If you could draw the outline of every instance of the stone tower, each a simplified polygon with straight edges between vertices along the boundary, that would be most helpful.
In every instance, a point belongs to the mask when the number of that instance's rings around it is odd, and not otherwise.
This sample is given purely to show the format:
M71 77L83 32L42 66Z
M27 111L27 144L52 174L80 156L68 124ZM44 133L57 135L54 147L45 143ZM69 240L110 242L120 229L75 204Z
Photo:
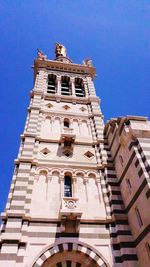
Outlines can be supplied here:
M139 266L134 242L131 232L113 162L109 143L107 139L108 126L107 124L104 136L104 129L103 116L100 109L100 100L96 95L93 80L95 76L95 70L90 59L85 60L82 64L75 64L67 57L65 46L56 43L55 53L57 57L53 60L48 60L42 51L38 50L38 55L34 62L34 87L30 94L30 102L24 131L21 137L21 142L18 156L15 162L15 168L6 208L2 216L1 254L0 259L0 267L84 267L134 267Z

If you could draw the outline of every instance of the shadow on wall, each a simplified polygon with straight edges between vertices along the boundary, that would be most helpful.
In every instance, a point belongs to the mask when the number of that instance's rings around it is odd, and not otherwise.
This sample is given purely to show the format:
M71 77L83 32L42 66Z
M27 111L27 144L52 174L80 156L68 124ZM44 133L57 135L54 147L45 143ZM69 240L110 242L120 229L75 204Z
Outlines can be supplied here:
M60 157L64 157L64 159L67 158L72 158L73 157L72 148L70 144L60 143L59 144L57 151L57 156Z

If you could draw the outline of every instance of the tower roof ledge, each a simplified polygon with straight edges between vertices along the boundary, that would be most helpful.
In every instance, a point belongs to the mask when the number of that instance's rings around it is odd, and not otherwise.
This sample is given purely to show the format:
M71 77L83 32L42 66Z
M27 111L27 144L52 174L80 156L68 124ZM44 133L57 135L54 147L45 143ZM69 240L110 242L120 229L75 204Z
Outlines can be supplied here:
M37 57L34 61L34 75L36 78L36 75L39 69L43 68L44 69L68 72L73 73L77 73L83 75L88 75L94 78L96 74L96 70L95 67L91 66L84 65L80 64L71 63L58 61L59 60L45 60L37 59Z

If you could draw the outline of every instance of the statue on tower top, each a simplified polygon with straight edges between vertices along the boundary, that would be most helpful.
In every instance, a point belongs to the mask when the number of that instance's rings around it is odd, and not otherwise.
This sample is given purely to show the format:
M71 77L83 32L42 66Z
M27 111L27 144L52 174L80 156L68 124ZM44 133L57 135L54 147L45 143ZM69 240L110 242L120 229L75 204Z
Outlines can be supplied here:
M46 60L47 56L44 54L42 50L37 49L37 58L41 60Z
M60 56L66 57L66 50L65 46L59 43L56 43L55 50L56 58Z
M92 60L88 58L83 61L83 65L90 67L94 66L92 64Z

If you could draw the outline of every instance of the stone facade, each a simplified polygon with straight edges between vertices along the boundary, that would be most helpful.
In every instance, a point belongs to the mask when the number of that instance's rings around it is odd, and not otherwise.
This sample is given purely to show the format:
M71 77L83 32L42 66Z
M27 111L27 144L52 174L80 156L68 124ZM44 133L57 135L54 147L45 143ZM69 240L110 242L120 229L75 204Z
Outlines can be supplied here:
M144 117L140 117L128 116L124 118L113 119L108 122L105 127L105 132L111 151L115 167L119 185L128 218L130 227L137 251L137 253L139 260L139 266L150 266L150 216L148 216L150 207L150 161L150 122Z
M103 117L100 108L100 100L96 95L93 81L95 74L95 69L92 65L90 60L86 60L82 65L72 63L70 59L66 57L66 49L60 44L56 44L56 60L48 60L42 51L38 51L38 56L34 62L34 87L30 94L31 98L26 121L24 132L21 136L21 142L18 157L15 161L15 167L8 199L5 210L2 214L0 266L15 267L78 267L82 266L121 267L148 267L150 262L149 247L150 238L148 234L149 219L148 215L149 201L149 164L150 124L145 118L131 117L113 119L104 126Z

